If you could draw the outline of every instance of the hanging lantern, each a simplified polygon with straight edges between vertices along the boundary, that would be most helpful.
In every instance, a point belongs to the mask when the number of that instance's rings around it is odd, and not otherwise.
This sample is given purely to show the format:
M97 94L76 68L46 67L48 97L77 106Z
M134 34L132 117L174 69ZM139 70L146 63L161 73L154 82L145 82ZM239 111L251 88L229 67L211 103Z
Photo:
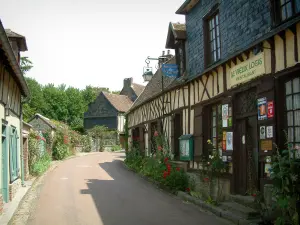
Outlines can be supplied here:
M149 64L150 62L147 58L145 61L147 65L147 67L146 65L143 69L143 78L145 82L147 82L151 80L153 76L152 67L149 67Z

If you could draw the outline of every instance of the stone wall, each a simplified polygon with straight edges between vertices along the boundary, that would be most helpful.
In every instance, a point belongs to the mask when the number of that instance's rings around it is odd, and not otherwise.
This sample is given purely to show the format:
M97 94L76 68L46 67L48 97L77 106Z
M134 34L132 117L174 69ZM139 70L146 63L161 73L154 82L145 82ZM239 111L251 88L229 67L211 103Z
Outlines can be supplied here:
M21 186L21 179L18 179L11 184L9 184L9 201L12 201L16 194L18 190Z
M271 18L269 0L251 0L253 1L245 0L202 0L190 11L186 17L187 40L187 49L186 49L188 57L187 64L188 70L191 76L198 75L204 71L204 51L203 22L203 18L218 1L219 3L219 16L220 28L221 50L221 59L227 58L236 52L240 51L271 30Z

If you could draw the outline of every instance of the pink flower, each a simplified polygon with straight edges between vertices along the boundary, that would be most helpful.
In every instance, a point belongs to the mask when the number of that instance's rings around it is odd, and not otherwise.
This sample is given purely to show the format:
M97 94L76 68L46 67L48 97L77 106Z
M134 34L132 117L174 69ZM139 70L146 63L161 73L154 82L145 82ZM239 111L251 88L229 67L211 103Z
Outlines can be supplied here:
M162 150L162 146L158 146L158 150L161 151Z
M208 176L207 178L206 176L203 180L206 182L210 181L209 180Z
M168 162L168 158L166 157L164 160L165 164L166 163Z
M180 171L180 167L176 167L176 170L179 171Z
M190 188L188 186L186 189L186 192L190 192Z
M154 137L157 137L158 136L158 132L156 130L154 133Z

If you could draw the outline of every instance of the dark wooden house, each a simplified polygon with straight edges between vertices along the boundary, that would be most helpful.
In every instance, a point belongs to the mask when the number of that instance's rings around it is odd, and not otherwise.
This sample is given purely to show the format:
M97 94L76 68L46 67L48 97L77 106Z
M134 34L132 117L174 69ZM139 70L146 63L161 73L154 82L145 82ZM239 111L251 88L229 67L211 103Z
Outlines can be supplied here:
M186 71L180 69L180 76L165 87L164 91L151 91L155 82L149 82L141 96L127 113L129 130L132 137L137 136L146 144L143 150L147 150L147 145L151 145L151 137L157 124L163 129L170 144L172 153L178 154L178 143L173 139L178 126L181 134L193 134L194 146L192 158L189 162L190 169L201 169L201 159L210 155L208 140L212 140L213 148L221 153L224 162L228 163L229 170L224 179L224 188L223 193L239 194L244 195L254 190L263 191L265 183L270 183L270 163L268 159L277 151L272 143L277 143L282 149L287 141L298 151L300 157L300 75L299 59L300 55L300 11L296 6L298 1L271 1L267 0L237 1L230 0L226 1L208 0L200 1L186 0L177 12L186 16L186 26L178 26L170 25L166 47L176 50L176 63L185 67ZM288 132L288 141L286 138L283 131ZM171 122L178 117L178 124ZM175 33L180 29L181 34ZM164 102L164 107L159 106ZM239 14L237 8L241 9ZM155 75L152 79L156 80Z

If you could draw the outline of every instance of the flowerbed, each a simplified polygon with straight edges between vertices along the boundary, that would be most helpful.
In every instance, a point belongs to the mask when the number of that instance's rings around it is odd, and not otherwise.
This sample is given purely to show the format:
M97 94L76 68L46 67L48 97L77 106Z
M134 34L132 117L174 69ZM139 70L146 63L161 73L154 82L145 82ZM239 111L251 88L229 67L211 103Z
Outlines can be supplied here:
M127 166L136 172L141 174L159 183L168 189L173 192L182 191L190 191L188 175L184 172L182 168L177 167L170 162L170 156L169 152L166 148L166 146L162 143L162 139L156 131L154 135L156 138L156 152L148 157L142 156L138 148L134 148L127 152L125 161L124 161Z

